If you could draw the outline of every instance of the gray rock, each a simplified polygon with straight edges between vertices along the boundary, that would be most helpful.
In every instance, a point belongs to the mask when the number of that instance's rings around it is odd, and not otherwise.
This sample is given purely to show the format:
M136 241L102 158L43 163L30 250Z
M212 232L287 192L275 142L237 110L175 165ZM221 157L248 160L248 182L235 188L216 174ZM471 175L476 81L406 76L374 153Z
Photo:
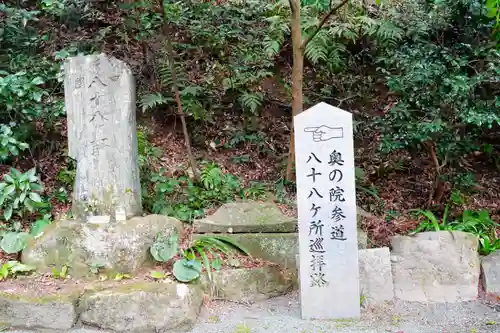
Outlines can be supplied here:
M22 295L12 294L4 292L0 292L0 323L4 326L15 328L66 330L74 326L78 316L76 308L77 301L79 296L79 292L73 293L63 294L55 296L33 297Z
M83 324L117 332L137 333L182 332L188 331L195 323L203 301L203 293L200 285L173 283L158 283L154 282L144 283L134 282L103 290L90 292L83 295L79 303L80 319Z
M135 84L133 74L126 64L112 57L108 57L104 54L72 57L65 64L65 103L68 120L68 134L69 156L77 160L77 168L74 192L73 209L74 216L82 219L90 215L108 215L114 220L116 210L123 210L127 217L140 215L142 211L140 182L139 177L135 100Z
M499 250L487 256L483 257L481 261L482 275L482 282L486 293L490 293L500 295L500 252Z
M266 267L232 269L218 271L212 273L212 282L208 279L207 275L201 276L201 282L206 292L215 298L225 300L250 303L263 300L282 295L291 289L292 285L292 281L291 277L286 275L276 266L265 266Z
M22 253L22 262L37 267L39 271L50 271L54 266L58 269L65 265L69 266L71 275L78 278L90 275L90 265L99 263L104 265L103 272L116 273L132 273L152 259L149 253L149 249L158 233L168 236L175 232L179 233L182 229L182 223L174 218L157 215L150 215L143 217L136 217L129 220L103 225L98 225L69 220L58 221L48 226L41 237L31 241Z
M297 220L284 215L274 203L268 202L234 202L223 205L213 214L206 218L194 221L193 225L196 232L203 233L215 232L216 233L256 233L260 232L267 233L271 233L275 232L280 233L295 232L297 227Z
M391 269L391 265L390 252L388 247L382 247L384 248L364 249L359 251L360 288L361 295L367 304L379 303L385 301L392 301L394 298L394 291L392 274Z
M480 271L480 264L478 254L478 240L475 235L458 231L440 231L438 232L425 232L417 234L413 237L405 236L395 236L392 240L392 271L396 298L409 301L428 302L455 302L476 299L478 295L478 287Z

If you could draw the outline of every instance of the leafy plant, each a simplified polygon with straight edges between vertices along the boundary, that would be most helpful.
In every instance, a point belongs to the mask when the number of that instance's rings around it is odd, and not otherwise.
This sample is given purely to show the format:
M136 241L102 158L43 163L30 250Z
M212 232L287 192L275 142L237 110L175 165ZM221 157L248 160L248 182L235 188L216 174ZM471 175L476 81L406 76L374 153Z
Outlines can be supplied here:
M90 272L96 275L99 274L100 269L104 268L106 266L103 263L99 262L93 262L89 264L89 268Z
M148 133L144 130L137 130L138 146L138 151L139 165L142 174L146 173L150 171L150 167L153 162L157 160L160 155L160 150L152 144L149 140Z
M12 130L12 127L4 124L0 124L0 161L6 161L10 155L13 156L18 156L20 152L25 150L29 148L29 146L27 143L21 142L16 139Z
M27 233L23 232L6 232L2 237L0 243L0 247L2 251L8 254L12 254L17 253L23 250L31 236Z
M406 27L409 38L400 47L386 50L385 54L379 57L379 71L385 75L390 93L397 97L397 102L391 104L383 117L379 118L378 125L382 133L381 150L387 153L402 148L413 151L426 151L435 169L436 178L435 189L439 188L443 178L455 172L461 159L470 152L479 150L482 137L500 123L497 77L500 72L499 64L500 54L492 41L492 29L493 18L488 18L483 4L473 0L454 1L433 1L432 6L422 6L420 23ZM446 42L438 42L446 34Z
M17 261L9 261L5 263L3 263L0 267L0 281L5 279L9 277L14 277L19 274L27 273L36 270L36 268L32 266L27 265L20 263Z
M76 161L75 161L69 157L67 159L67 167L64 167L60 169L56 177L56 180L61 183L64 187L69 189L73 188L76 176Z
M154 259L159 262L166 262L170 260L178 253L179 249L179 238L177 233L173 232L171 236L167 237L160 233L157 235L155 240L153 244L150 248L150 252Z
M55 267L52 268L52 277L56 279L66 279L69 277L68 272L69 267L67 265L63 265L60 271Z
M422 209L411 210L420 215L423 215L425 218L414 231L410 232L410 236L412 234L427 231L453 230L451 225L447 225L448 209L449 209L447 204L442 218L437 218L432 211L428 210L420 210Z
M474 234L479 237L479 253L486 255L499 249L500 249L500 241L497 236L497 231L500 226L500 224L496 223L490 218L487 210L474 211L470 210L465 210L458 219L452 221L448 221L448 206L447 204L442 218L438 219L431 211L416 210L417 213L423 215L426 219L420 223L416 230L412 231L410 234L426 231L437 231L444 230L453 231L453 230L466 232Z
M500 240L497 236L497 231L500 227L500 224L496 223L491 219L487 210L474 211L470 210L465 210L460 218L450 224L454 230L458 230L475 234L479 237L479 253L486 255L499 249L500 249Z
M35 168L23 173L11 167L9 174L3 175L4 182L0 182L0 206L3 210L3 217L6 221L10 221L14 213L22 217L28 212L33 213L38 209L46 207L46 203L44 203L39 193L43 188L38 178L35 174L36 172Z
M179 250L178 238L175 234L170 237L158 235L155 243L151 246L150 251L153 256L157 261L164 262L172 260L177 254L181 254L181 258L177 259L173 266L173 274L176 279L182 282L190 282L197 279L201 274L204 267L210 282L212 279L212 269L219 270L221 266L222 258L220 253L224 254L231 263L232 257L232 251L237 250L249 256L249 251L228 237L218 235L210 236L201 236L197 239L185 250ZM156 279L162 279L166 276L163 272L151 272L151 276Z
M202 271L202 264L200 261L193 259L194 260L189 260L185 258L181 258L183 259L177 260L174 264L173 269L173 273L176 279L182 282L190 282L198 278Z
M42 218L37 220L33 223L32 224L30 230L30 235L31 235L36 238L40 236L43 232L43 231L47 226L51 224L51 214L45 214Z
M222 259L218 253L223 253L230 261L232 258L232 251L237 250L246 255L250 256L249 251L229 237L218 235L213 235L209 236L201 236L196 240L193 243L189 248L184 251L184 257L189 261L194 260L199 257L207 273L209 280L212 280L212 268L218 270L220 267ZM176 275L175 268L174 270L174 276Z
M266 187L263 183L259 182L252 181L251 183L250 181L250 186L242 191L242 195L240 195L244 198L247 198L253 200L257 200L265 198L266 194Z
M190 221L196 218L203 217L205 209L214 205L228 202L240 196L244 196L249 191L257 196L261 196L260 190L256 188L243 189L239 180L232 175L224 173L218 166L213 163L205 163L201 171L199 181L193 181L187 176L181 176L177 178L171 178L164 175L164 171L162 168L159 173L154 174L149 178L153 185L154 191L144 190L144 205L154 213L173 216L183 221Z

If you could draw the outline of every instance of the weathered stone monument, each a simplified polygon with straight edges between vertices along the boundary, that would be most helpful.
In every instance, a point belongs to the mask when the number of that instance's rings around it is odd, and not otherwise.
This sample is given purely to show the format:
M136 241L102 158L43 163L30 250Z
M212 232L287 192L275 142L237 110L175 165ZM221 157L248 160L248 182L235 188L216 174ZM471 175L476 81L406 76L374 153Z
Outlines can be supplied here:
M69 156L77 160L77 171L73 197L73 213L75 217L85 219L89 222L108 222L112 220L122 220L141 214L142 209L137 150L135 95L135 84L133 74L126 64L114 58L109 58L104 54L88 56L71 57L65 64L65 102L68 120L68 134Z
M107 272L132 273L151 260L148 250L159 232L167 236L182 230L182 223L176 219L158 215L142 216L141 192L139 176L135 105L135 91L133 75L125 63L103 54L70 58L65 65L65 98L68 120L69 155L78 161L73 197L73 219L57 221L45 228L41 237L31 240L22 254L22 262L35 266L41 271L69 267L71 276L82 277L92 274L88 268L97 265Z
M359 278L356 209L352 115L345 111L324 103L320 103L296 116L294 120L295 132L298 218L299 232L300 290L302 317L313 319L330 319L351 318L360 317L360 285Z

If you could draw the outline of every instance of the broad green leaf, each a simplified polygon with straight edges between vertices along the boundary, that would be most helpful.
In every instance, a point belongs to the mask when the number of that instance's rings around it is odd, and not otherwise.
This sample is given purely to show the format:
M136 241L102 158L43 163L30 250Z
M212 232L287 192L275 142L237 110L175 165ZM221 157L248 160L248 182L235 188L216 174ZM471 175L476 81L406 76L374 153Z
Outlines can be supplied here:
M5 181L12 184L13 182L14 184L14 180L11 175L7 174L6 173L3 177Z
M16 188L15 185L9 185L5 187L3 192L4 196L8 196L14 192Z
M32 182L35 177L36 172L36 168L32 168L26 172L26 174L29 180ZM37 177L36 180L38 179Z
M39 184L35 183L31 183L30 186L30 188L34 191L43 191L43 186L42 186Z
M33 213L35 210L34 203L31 199L27 198L24 202L25 207L27 208L29 212Z
M45 228L47 226L51 223L50 222L49 220L41 219L43 220L38 220L31 225L30 234L35 237L41 234Z
M43 84L45 81L40 77L38 76L34 78L31 82L32 84L37 85Z
M32 192L30 194L29 192L29 197L32 201L37 202L37 203L42 201L42 199L38 193Z
M14 206L10 205L6 208L5 209L3 213L4 219L7 221L9 221L12 216L13 211L13 207Z
M20 179L20 178L22 175L22 173L18 170L14 168L10 168L10 172L12 177L15 179Z
M186 259L182 259L175 262L173 268L173 273L176 279L182 282L191 282L199 277L202 269L202 265L200 261L194 260L189 261Z
M23 250L26 245L28 238L26 233L22 233L10 232L6 234L5 234L1 241L0 242L0 248L6 253L10 254L17 253Z

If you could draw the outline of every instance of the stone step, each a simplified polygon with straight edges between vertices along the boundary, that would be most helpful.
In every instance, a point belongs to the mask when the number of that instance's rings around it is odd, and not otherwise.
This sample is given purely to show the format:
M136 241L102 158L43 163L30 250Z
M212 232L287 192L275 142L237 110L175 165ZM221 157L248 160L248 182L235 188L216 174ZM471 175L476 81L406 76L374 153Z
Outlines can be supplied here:
M192 224L196 233L290 233L297 232L297 219L284 215L274 202L267 202L245 201L243 202L235 202L224 204L212 214L202 219L195 220ZM362 219L371 217L371 215L358 207L357 210L357 217L358 227L361 226Z

